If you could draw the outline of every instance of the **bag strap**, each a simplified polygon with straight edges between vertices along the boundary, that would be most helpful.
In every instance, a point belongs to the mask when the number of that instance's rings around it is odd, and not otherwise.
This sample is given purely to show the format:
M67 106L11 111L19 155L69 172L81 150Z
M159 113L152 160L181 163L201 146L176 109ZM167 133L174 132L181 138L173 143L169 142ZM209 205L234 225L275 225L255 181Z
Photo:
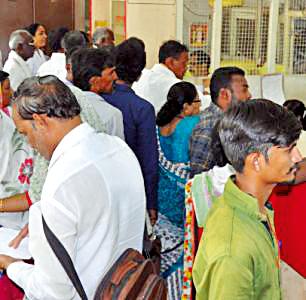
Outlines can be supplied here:
M54 253L63 267L67 275L70 279L73 285L77 291L82 300L88 300L88 299L83 287L70 256L62 244L48 226L42 214L42 217L43 229L48 242Z

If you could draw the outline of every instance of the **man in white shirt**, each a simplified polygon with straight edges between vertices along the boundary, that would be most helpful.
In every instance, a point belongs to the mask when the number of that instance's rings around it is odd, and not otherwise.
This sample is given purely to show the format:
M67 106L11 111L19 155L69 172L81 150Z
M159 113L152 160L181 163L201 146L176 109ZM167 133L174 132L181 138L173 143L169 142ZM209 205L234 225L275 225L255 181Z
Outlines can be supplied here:
M115 261L127 248L142 249L142 244L145 213L145 196L143 180L137 159L127 145L119 138L97 133L86 123L81 124L80 107L70 90L59 80L52 75L45 78L34 77L25 81L19 89L13 105L13 118L19 131L27 136L30 144L46 158L50 160L47 177L40 202L33 204L30 209L29 230L30 248L35 264L31 265L5 255L0 255L0 269L6 269L9 277L22 288L29 299L80 299L76 291L46 239L42 225L42 215L50 228L67 250L72 260L89 299L93 299L96 287L101 279Z
M162 45L159 50L159 64L155 64L150 70L144 70L139 80L134 83L132 87L136 94L153 104L156 113L158 113L160 109L167 100L167 95L172 85L182 80L187 69L188 61L188 48L184 45L174 40L169 40ZM199 91L198 92L201 101L205 102L203 94ZM201 106L207 106L203 102Z
M91 103L100 117L106 129L106 133L117 136L124 139L123 117L121 111L117 108L106 102L98 93L111 93L113 88L113 83L117 78L111 54L105 50L101 49L94 49L84 48L76 51L71 58L72 74L72 78L74 85L81 89L84 93L86 97Z
M10 80L11 87L15 92L22 81L27 78L32 76L31 72L26 62L30 58L33 56L35 48L33 38L29 32L25 30L15 30L10 36L9 43L9 47L11 50L3 68L4 71L10 74L9 78Z

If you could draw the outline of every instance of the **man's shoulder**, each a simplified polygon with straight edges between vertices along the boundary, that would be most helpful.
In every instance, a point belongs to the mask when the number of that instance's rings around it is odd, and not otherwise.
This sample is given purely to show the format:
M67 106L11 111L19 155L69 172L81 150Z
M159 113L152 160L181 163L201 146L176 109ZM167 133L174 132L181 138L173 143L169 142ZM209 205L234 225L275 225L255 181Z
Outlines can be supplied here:
M248 229L248 226L235 210L224 202L224 198L222 195L215 203L208 216L205 225L205 231L203 244L207 258L211 262L221 257L227 257L225 256L235 257L243 260L251 256L254 250L251 233Z
M18 68L18 66L14 61L13 59L9 58L8 58L4 64L3 69L3 71L10 73L8 72L10 71L14 68Z
M205 231L203 244L205 245L205 249L207 256L213 259L226 255L230 255L230 248L232 237L233 231L233 227L234 211L228 206L224 204L222 195L215 203L212 208L207 217L205 224Z
M200 120L198 124L196 126L194 130L194 135L199 134L207 132L211 132L214 127L219 120L221 119L222 115L221 113L216 113L214 110L213 112L211 107L207 107L200 115Z
M46 61L43 63L41 65L38 69L37 74L40 76L44 76L46 71L47 73L48 71L48 69L52 67L52 63L51 60L47 60L49 61Z

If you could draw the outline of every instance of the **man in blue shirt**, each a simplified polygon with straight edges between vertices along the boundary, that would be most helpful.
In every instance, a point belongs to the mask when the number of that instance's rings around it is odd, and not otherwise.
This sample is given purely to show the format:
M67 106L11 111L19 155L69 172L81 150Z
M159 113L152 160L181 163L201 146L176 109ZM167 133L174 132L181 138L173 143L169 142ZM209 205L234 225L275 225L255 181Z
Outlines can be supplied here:
M158 173L158 156L156 130L155 113L153 105L136 95L130 86L139 78L146 63L146 55L143 42L136 38L131 38L118 45L115 49L115 60L116 72L118 77L113 92L108 94L104 93L100 95L108 102L120 110L123 114L124 132L126 142L134 152L140 164L144 179L147 202L147 206L152 224L155 223L157 216L157 195Z

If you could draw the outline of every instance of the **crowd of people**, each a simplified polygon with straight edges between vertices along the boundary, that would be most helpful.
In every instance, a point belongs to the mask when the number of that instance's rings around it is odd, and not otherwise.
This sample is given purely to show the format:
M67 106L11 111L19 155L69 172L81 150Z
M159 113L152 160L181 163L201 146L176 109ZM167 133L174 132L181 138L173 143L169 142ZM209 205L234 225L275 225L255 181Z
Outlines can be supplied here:
M244 299L281 299L279 272L279 250L268 199L275 185L286 182L294 183L306 180L306 166L297 147L302 143L305 105L297 100L288 100L283 107L265 99L252 99L244 71L236 67L223 67L214 71L210 80L210 104L196 86L184 80L189 60L189 49L175 39L164 42L159 49L158 63L146 70L146 54L144 41L132 36L115 47L114 34L109 28L97 28L91 40L82 31L71 31L63 27L48 32L43 24L32 24L28 27L12 32L9 41L10 52L0 75L0 226L20 231L9 245L17 248L25 237L29 236L30 262L0 254L0 269L7 273L0 280L0 285L10 285L28 299L79 299L78 293L46 240L45 222L64 246L71 258L89 299L93 299L98 283L125 250L131 248L142 251L144 232L161 239L160 273L167 285L169 299ZM189 242L189 229L188 200L192 189L198 225L202 225L204 231L197 251ZM201 53L191 53L191 60L196 62ZM209 55L205 74L209 72ZM192 283L197 293L192 293Z

